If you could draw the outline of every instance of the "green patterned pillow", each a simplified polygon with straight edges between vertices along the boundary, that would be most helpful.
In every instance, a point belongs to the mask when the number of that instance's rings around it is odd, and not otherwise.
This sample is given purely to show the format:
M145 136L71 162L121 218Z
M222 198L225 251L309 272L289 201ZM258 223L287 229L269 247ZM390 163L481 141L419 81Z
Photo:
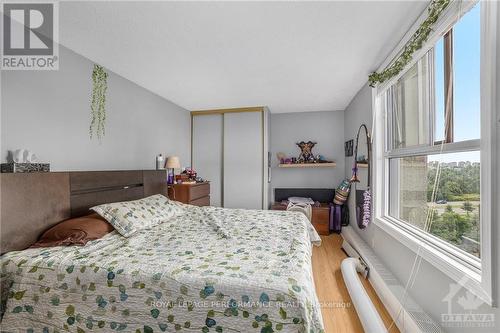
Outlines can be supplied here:
M173 217L183 213L182 207L172 204L169 199L162 195L158 194L138 200L112 203L100 205L90 208L103 217L124 237L128 237L140 230L148 228L159 224Z

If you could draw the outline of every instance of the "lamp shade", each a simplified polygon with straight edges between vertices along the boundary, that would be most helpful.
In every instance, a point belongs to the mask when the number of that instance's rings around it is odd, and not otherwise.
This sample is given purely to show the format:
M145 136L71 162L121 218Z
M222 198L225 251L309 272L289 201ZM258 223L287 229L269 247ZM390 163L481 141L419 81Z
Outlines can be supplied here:
M179 169L181 168L179 158L178 156L169 156L167 160L166 165L165 167L168 169Z

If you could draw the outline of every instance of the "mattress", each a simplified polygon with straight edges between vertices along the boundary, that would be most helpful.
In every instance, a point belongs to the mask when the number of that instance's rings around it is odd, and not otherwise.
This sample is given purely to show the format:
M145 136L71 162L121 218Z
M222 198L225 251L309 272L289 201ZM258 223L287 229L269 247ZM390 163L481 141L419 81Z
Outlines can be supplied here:
M318 300L314 288L311 266L312 244L320 244L320 238L305 216L298 212L227 209L183 205L184 213L150 229L142 230L127 239L114 232L84 246L41 248L6 253L1 258L2 296L3 316L1 330L7 332L83 332L101 331L145 332L324 332Z

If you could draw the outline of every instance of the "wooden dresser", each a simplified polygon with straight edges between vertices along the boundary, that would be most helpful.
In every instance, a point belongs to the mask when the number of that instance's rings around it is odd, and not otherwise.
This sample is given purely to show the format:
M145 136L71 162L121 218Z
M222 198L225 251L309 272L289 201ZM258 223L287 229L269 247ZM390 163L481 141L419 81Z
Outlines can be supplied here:
M179 201L183 203L188 204L199 206L210 206L210 182L202 182L204 183L188 184L173 184L168 186L168 197L173 200Z
M320 235L330 235L329 224L330 208L328 204L322 204L318 207L312 207L312 223L316 230ZM271 210L286 210L286 206L279 203L273 203Z

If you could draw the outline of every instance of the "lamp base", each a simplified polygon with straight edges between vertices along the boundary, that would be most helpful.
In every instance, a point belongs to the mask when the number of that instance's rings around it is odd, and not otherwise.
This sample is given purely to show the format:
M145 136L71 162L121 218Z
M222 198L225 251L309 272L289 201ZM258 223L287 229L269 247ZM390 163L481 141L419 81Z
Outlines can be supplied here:
M173 169L168 169L167 181L167 185L168 183L169 185L174 184L174 174Z

